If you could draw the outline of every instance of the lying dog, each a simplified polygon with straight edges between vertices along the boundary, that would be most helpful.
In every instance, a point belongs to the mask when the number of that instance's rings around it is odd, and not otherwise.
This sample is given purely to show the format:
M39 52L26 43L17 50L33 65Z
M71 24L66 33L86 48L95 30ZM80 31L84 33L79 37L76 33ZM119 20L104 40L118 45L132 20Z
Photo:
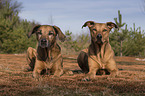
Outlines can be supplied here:
M35 49L31 47L28 48L27 53L27 60L30 67L29 71L30 70L33 70L33 76L34 78L38 78L43 69L47 69L46 68L50 69L50 73L53 74L54 74L55 77L59 77L60 76L64 73L63 66L63 61L61 53L61 49L60 46L56 43L56 39L57 33L59 38L62 42L64 41L66 36L63 34L59 27L55 26L45 25L38 25L34 27L32 31L28 33L28 37L29 39L31 35L35 33L37 38L38 43L37 44L37 49Z
M90 30L91 38L91 42L90 46L86 49L82 50L77 59L78 64L80 68L81 68L84 73L88 73L87 74L85 79L95 78L97 72L101 70L105 70L109 72L113 78L115 76L118 74L118 69L116 65L116 63L114 59L114 53L112 49L110 44L109 43L109 33L113 27L118 28L117 25L111 22L103 23L96 23L93 21L87 21L82 27L82 28L88 26Z

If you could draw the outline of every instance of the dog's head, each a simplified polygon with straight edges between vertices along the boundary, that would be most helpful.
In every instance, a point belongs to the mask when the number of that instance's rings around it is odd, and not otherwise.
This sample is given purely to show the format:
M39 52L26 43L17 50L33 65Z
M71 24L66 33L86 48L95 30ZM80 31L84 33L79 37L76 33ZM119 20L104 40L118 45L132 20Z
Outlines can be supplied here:
M102 23L96 23L93 21L87 21L82 27L82 28L88 26L90 30L91 38L92 42L99 44L102 44L107 41L108 43L109 41L109 34L111 30L113 27L118 28L116 24L112 22Z
M29 39L31 35L35 33L36 33L36 35L38 42L38 46L43 47L41 48L49 47L55 43L57 34L58 34L59 40L61 40L63 42L64 41L66 36L63 34L59 27L55 26L45 25L37 25L32 29L33 30L28 33L28 37Z

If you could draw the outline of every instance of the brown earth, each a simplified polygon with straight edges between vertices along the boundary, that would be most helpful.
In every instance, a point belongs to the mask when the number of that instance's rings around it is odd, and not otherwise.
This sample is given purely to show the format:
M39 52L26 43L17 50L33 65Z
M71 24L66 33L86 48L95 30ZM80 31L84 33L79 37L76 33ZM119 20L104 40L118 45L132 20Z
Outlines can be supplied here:
M80 80L82 79L84 75L85 74L81 73L80 69L77 64L76 60L77 56L73 55L64 55L64 68L66 68L70 69L74 72L73 76L64 75L59 78L53 79L48 75L42 75L42 78L39 80L35 80L32 76L32 72L23 72L24 68L28 66L25 58L25 54L0 54L0 96L110 96L114 95L121 96L145 96L145 62L135 60L135 57L115 57L117 62L118 67L120 72L120 75L115 78L113 78L107 79L108 75L96 75L96 79L95 80L85 81Z

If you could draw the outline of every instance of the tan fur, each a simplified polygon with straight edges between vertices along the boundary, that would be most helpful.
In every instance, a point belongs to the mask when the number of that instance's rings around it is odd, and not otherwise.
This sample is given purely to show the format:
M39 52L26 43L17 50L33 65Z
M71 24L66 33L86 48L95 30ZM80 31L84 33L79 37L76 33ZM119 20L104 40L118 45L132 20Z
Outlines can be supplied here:
M95 78L96 74L99 70L106 70L110 72L111 76L111 77L115 77L118 73L118 69L114 58L114 53L112 49L110 44L109 43L109 34L110 30L114 27L117 28L117 25L111 22L103 23L96 23L93 21L88 21L82 26L84 27L88 26L90 30L91 38L91 42L90 46L86 49L82 50L77 59L79 65L83 72L87 73L86 75L86 79ZM99 33L102 37L101 40L102 41L100 44L97 37Z
M61 31L60 28L56 26L44 25L38 25L34 27L32 31L28 33L28 37L30 37L34 32L36 35L38 43L37 45L37 49L35 49L31 47L28 48L27 53L27 60L30 67L33 71L33 76L34 78L38 78L42 70L47 68L48 69L49 69L51 74L53 74L53 77L59 77L64 73L63 66L63 60L61 54L61 49L57 43L56 44L56 39L57 33L59 38L62 42L63 40L64 42L65 36Z

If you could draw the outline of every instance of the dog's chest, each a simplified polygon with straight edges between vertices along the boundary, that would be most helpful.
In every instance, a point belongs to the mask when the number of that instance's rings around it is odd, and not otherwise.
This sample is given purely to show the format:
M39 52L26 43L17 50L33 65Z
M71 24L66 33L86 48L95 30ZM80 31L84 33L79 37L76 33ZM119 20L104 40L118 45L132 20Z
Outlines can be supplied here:
M50 51L47 53L47 57L46 61L48 64L54 61L54 60L57 56L54 54L52 54L54 53Z
M52 56L48 56L45 62L45 66L49 69L51 69L53 65L54 61L54 58Z
M53 51L49 53L48 52L48 56L46 60L46 64L47 68L51 68L56 61L57 63L57 61L61 56L61 54L59 53L54 53Z
M103 54L98 53L100 54L96 54L98 55L96 56L98 61L99 61L101 69L105 69L105 64L106 66L107 62L104 56L101 55Z

